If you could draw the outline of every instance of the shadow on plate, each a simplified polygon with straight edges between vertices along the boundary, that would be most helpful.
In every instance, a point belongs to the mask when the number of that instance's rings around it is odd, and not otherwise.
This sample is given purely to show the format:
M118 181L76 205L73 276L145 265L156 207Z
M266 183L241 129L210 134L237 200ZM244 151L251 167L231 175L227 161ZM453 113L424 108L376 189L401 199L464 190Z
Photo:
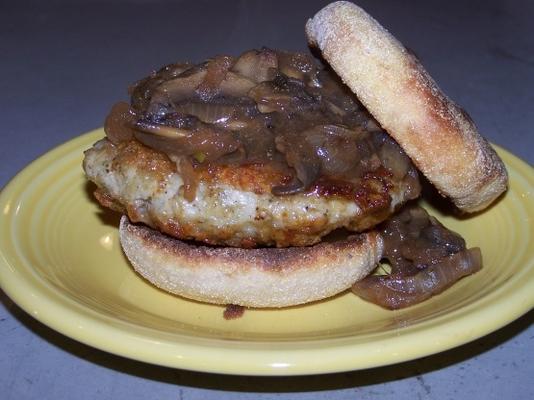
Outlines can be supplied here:
M438 354L403 363L364 370L320 375L281 377L264 377L250 376L245 379L241 376L196 372L151 365L104 352L78 342L55 331L31 317L14 303L0 289L0 300L13 317L26 327L52 345L70 353L75 356L105 368L145 379L188 387L225 391L267 393L271 392L281 393L323 391L369 386L415 377L466 361L505 343L529 327L534 321L534 310L499 330L472 342Z
M121 216L121 213L112 210L108 208L101 205L95 198L94 193L97 187L93 182L87 181L84 186L85 196L93 203L97 204L99 208L98 214L97 215L98 217L104 225L111 226L118 228Z

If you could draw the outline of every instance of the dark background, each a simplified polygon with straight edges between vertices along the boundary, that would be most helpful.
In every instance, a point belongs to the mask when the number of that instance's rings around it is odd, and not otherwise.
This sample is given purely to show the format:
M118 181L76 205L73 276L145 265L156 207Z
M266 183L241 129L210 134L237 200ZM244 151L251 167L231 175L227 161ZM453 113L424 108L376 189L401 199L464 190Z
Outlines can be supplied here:
M0 187L32 160L58 144L101 125L113 102L127 98L127 86L163 65L182 60L199 61L216 54L238 55L245 49L264 46L293 50L307 50L303 27L306 21L328 1L162 1L124 0L111 2L87 1L0 1ZM316 377L284 378L245 378L195 373L152 366L110 355L77 343L49 329L29 317L0 292L0 392L4 399L129 398L189 399L296 398L364 399L376 396L387 399L447 398L462 399L523 399L534 393L533 316L532 312L509 326L466 346L417 361L372 370ZM469 112L485 136L532 164L534 106L534 1L427 1L363 0L358 3L416 53L443 90Z

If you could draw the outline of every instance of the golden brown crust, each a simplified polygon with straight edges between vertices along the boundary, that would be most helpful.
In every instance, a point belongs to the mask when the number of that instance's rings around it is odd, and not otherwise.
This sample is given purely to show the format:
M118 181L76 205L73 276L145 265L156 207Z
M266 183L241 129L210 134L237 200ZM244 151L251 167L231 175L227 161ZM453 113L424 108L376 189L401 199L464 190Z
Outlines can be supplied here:
M442 194L450 197L461 210L472 212L485 208L507 188L507 172L502 161L484 138L480 136L473 122L465 112L442 93L437 85L414 56L397 40L375 20L363 10L352 3L341 1L326 6L307 22L306 31L310 44L318 47L327 61L379 122L395 139L412 159L417 166Z
M250 191L256 194L267 194L271 193L271 188L274 186L287 184L292 178L289 173L285 173L268 163L250 163L252 164L232 165L212 165L208 167L201 167L197 168L198 179L207 182L215 182L227 184L242 190Z
M197 179L206 182L216 182L230 185L236 188L260 194L270 193L272 186L287 184L291 179L291 175L268 163L253 163L240 165L218 165L200 164L194 168ZM112 169L125 169L134 166L138 169L150 172L157 181L164 181L164 177L176 171L176 164L163 153L144 145L135 139L117 144L116 156L113 161Z
M94 196L99 203L103 206L111 209L122 214L126 212L125 208L104 190L98 187L93 193Z
M382 239L377 232L365 233L335 242L325 242L309 247L245 249L224 247L209 247L177 240L145 226L132 224L123 216L120 227L120 239L125 253L136 271L156 286L175 294L205 302L220 304L235 304L253 307L282 307L305 303L329 297L347 289L355 282L369 274L380 259L383 249Z

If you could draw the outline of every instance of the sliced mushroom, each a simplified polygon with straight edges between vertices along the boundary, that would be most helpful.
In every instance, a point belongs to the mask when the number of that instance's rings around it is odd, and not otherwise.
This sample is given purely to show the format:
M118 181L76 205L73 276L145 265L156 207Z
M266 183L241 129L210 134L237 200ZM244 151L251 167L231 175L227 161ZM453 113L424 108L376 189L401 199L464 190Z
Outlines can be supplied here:
M277 73L278 63L277 54L273 51L264 47L261 51L251 50L244 53L239 57L231 69L240 75L249 79L256 83L260 83L266 81L273 80Z
M219 93L221 89L220 87L225 78L228 71L233 63L233 58L226 56L218 56L211 60L207 64L206 73L202 81L195 90L195 92L201 100L206 102L209 101Z
M138 112L144 111L147 107L154 93L160 85L175 78L192 68L191 64L187 63L179 63L168 65L155 72L148 77L136 83L129 88L129 92L131 96L132 108Z
M287 114L307 111L317 107L318 103L318 99L305 89L303 82L282 75L278 75L273 81L263 82L256 86L249 92L249 96L256 101L259 110L264 113L275 112L281 112Z
M142 123L137 124L138 131L136 131L135 136L142 143L150 147L163 152L169 155L178 156L195 156L203 161L214 161L226 154L234 152L240 147L240 143L236 139L231 132L223 130L199 122L194 129L186 129L158 124Z
M288 77L300 80L306 83L311 80L314 79L317 72L317 65L309 55L302 53L294 53L282 51L278 51L278 57L279 63L278 67L281 73Z

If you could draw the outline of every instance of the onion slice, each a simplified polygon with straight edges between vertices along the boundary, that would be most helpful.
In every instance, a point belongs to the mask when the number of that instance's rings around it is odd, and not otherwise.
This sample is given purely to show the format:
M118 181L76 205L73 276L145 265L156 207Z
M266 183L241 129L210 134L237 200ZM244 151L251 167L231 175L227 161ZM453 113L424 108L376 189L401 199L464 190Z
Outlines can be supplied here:
M387 275L372 275L354 284L351 290L358 296L368 301L388 309L399 309L414 305L442 292L461 278L479 271L482 267L482 260L480 248L472 248L452 255L433 265L411 276L405 276L401 274Z
M133 126L135 123L135 116L130 111L129 103L124 102L119 102L114 104L109 114L106 118L104 125L104 130L108 139L114 144L131 140L134 136L134 132Z

